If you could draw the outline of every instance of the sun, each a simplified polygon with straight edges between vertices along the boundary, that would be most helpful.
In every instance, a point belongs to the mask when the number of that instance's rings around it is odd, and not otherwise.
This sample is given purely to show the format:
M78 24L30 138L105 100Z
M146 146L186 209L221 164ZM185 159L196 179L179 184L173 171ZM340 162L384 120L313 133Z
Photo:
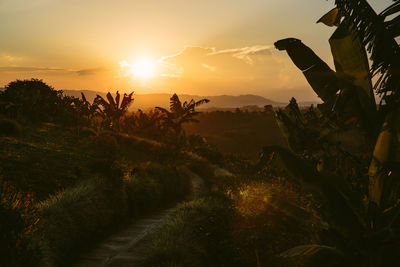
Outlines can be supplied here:
M131 71L134 77L137 78L144 79L148 79L154 77L156 74L156 66L154 62L148 59L140 59L132 64L131 67Z

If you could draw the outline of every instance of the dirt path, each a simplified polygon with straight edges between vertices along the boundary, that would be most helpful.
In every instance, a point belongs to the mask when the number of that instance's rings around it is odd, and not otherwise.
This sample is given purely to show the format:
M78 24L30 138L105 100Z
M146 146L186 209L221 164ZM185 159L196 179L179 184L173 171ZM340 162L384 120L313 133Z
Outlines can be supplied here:
M125 228L119 232L112 235L87 254L82 256L74 266L79 267L85 267L116 266L121 267L128 266L132 266L134 262L138 259L138 253L136 253L136 246L144 237L153 232L166 216L173 212L176 206L149 214L146 218L133 221ZM192 184L192 191L187 200L197 198L200 193L203 189L203 180L197 175L190 172Z

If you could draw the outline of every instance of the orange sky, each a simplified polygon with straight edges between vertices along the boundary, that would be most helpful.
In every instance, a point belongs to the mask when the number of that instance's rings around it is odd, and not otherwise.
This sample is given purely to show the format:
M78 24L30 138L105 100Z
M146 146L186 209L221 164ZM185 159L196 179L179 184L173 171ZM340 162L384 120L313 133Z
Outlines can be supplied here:
M300 39L332 66L332 61L329 50L328 39L333 29L314 22L333 7L333 1L317 0L170 0L166 1L148 0L144 1L122 0L0 0L0 35L2 39L0 46L0 88L15 79L40 78L57 89L85 89L101 91L113 90L127 91L134 90L140 94L158 92L195 94L199 95L242 94L256 94L282 101L293 95L303 100L316 100L315 96L300 73L292 64L286 54L273 48L273 43L281 38L294 37ZM135 72L141 60L151 67L151 77L143 78ZM390 0L368 1L379 11L389 4Z

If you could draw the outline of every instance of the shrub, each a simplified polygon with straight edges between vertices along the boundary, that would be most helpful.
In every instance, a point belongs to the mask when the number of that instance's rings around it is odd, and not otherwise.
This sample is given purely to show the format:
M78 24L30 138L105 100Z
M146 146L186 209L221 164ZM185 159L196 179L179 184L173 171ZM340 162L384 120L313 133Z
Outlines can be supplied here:
M92 179L85 181L74 187L61 192L40 203L40 211L42 218L39 229L38 243L43 254L43 260L45 265L56 266L65 266L78 252L105 235L110 230L109 227L115 225L114 221L124 217L126 199L122 190L111 185L105 179Z
M13 120L7 119L0 119L0 136L18 136L20 135L22 131L21 127L19 123Z
M232 214L229 201L221 196L212 196L181 204L145 242L149 248L141 261L141 266L219 266L223 265L230 266L232 259L229 231Z
M132 172L132 175L126 179L125 183L130 211L133 215L136 215L155 208L174 200L178 199L189 191L189 177L184 174L184 171L171 166L164 166L156 163L149 162L138 165Z
M26 266L27 264L31 264L34 257L34 254L29 242L32 234L36 231L36 225L39 220L36 213L36 210L33 205L33 195L29 194L23 195L22 193L18 193L11 183L0 178L0 265L5 266Z
M19 119L27 120L31 122L52 121L62 113L66 112L63 101L62 91L58 91L45 83L41 80L35 79L29 80L17 80L12 82L7 85L4 92L0 96L0 100L12 104L13 108L12 114L6 114Z
M321 219L313 208L313 203L311 197L301 192L291 184L283 179L274 179L267 182L247 182L239 187L228 192L234 204L235 209L233 239L233 243L240 260L243 261L243 265L255 265L259 262L264 265L269 265L273 261L276 254L290 248L295 245L319 242L318 235L327 225Z
M210 181L214 176L214 168L210 163L210 162L205 159L194 154L190 154L192 155L189 160L188 164L187 164L189 169L204 179L207 185L210 185Z

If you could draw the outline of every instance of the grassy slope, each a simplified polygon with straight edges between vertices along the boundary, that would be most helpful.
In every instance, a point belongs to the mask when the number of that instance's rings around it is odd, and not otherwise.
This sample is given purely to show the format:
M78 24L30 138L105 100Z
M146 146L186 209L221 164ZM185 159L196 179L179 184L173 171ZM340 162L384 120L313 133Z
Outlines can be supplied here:
M182 197L189 189L189 180L177 165L185 165L185 159L174 160L167 157L168 152L158 143L150 140L112 133L99 137L91 137L77 136L74 131L51 124L42 124L38 126L24 127L22 135L18 137L0 137L0 164L2 173L5 179L10 181L23 193L32 192L39 206L40 220L39 227L32 244L36 253L35 258L41 260L43 266L62 266L68 263L73 257L89 247L94 242L123 223L126 219L143 215L147 211L153 210ZM107 167L112 161L116 164L114 170Z
M88 170L85 164L91 157L83 147L85 140L76 136L68 129L64 129L52 124L43 124L39 127L25 127L22 136L18 137L0 137L0 164L3 175L6 180L10 180L15 184L17 188L24 192L33 192L36 199L41 200L45 199L51 194L73 185L80 179L86 176Z

